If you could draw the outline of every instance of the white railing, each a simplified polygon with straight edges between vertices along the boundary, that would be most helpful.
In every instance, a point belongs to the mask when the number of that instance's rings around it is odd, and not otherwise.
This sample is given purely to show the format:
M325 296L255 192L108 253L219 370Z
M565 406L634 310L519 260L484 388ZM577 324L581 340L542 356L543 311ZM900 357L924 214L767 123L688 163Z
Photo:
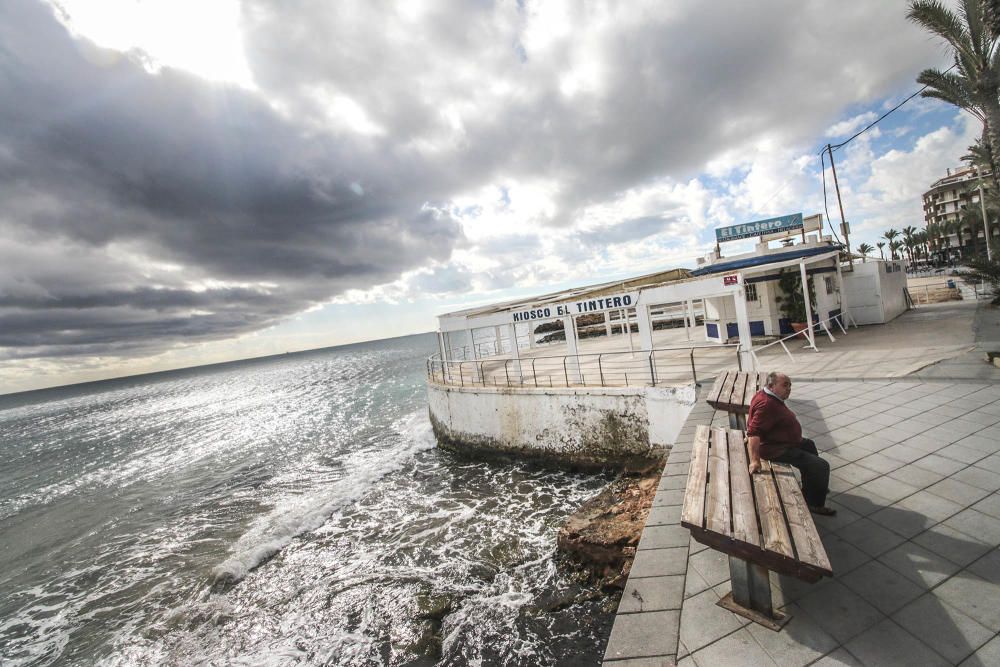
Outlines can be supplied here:
M437 353L427 360L428 381L438 384L460 386L541 387L601 387L652 386L689 380L697 385L697 363L711 364L713 370L740 366L739 345L707 343L654 349L649 351L596 353L572 355L515 358L500 358L473 360L443 360ZM695 358L700 351L702 359Z
M763 368L757 354L779 344L792 362L796 361L785 343L793 338L804 338L807 342L807 346L818 352L815 343L815 336L817 328L827 335L831 342L836 342L831 330L831 323L836 323L845 336L848 333L842 321L846 314L843 312L813 324L811 333L808 327L799 332L794 332L762 346L751 349L751 353L756 368ZM849 312L845 317L850 317Z

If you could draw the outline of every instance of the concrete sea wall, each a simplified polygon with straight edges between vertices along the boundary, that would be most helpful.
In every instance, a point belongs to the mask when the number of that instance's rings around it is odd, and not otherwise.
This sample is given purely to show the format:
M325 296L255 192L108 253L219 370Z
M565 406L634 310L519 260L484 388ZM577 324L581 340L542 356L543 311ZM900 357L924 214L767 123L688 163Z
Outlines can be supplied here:
M695 387L566 388L522 388L458 387L428 384L428 398L430 417L439 445L455 452L488 456L497 454L546 459L575 466L590 467L641 465L662 456L666 448L673 443L696 399Z

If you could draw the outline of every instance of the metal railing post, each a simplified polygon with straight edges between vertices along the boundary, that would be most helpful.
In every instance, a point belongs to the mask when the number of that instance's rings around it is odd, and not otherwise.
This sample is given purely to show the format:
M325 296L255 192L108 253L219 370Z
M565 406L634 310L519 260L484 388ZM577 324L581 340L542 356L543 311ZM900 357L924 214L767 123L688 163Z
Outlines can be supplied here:
M484 361L479 361L479 375L481 383L484 388L486 384L486 380L484 368Z
M511 386L510 381L508 365L510 360L506 360L504 364L504 369L508 388L509 387Z
M598 353L598 358L599 374L602 388L605 384L601 360L602 355Z
M537 375L535 369L535 359L532 359L532 374L534 382L536 389L538 386L538 382Z
M655 374L653 358L653 351L650 351L649 360L650 375L651 381L651 385L655 387L656 382L655 378Z
M565 355L563 358L564 373L566 385L568 387L569 385L568 370L566 362L567 357Z
M690 361L693 381L696 387L699 386L697 381L696 368L694 358L695 347L694 349L692 346L690 354Z

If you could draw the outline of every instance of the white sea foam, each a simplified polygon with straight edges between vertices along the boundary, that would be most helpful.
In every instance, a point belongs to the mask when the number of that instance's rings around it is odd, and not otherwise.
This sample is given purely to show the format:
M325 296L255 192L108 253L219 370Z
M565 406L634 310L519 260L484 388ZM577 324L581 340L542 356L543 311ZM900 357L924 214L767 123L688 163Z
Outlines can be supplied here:
M341 462L348 473L331 487L311 489L307 494L292 495L280 500L274 510L256 520L234 545L232 555L213 570L213 585L225 587L241 580L252 570L278 553L298 535L315 530L324 524L335 511L359 497L381 478L401 467L416 454L434 447L433 434L425 411L416 411L392 423L392 428L402 436L400 446L394 450L365 450L350 454Z

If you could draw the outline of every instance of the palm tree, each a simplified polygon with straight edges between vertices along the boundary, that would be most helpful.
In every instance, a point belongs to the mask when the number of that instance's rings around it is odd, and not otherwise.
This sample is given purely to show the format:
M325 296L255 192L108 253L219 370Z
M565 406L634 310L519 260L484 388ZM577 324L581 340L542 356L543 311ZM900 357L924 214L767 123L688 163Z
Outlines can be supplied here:
M916 244L914 237L917 231L915 227L911 226L906 226L902 231L904 244L911 264L913 263L913 250Z
M904 245L902 241L891 241L889 245L890 250L892 259L895 260L899 258L898 252Z
M960 228L968 228L968 235L971 242L971 250L973 255L978 255L979 251L978 232L983 226L981 210L978 206L973 206L962 211L962 216L960 220Z
M996 12L995 2L982 0L960 0L958 13L953 12L938 0L912 0L907 14L908 18L946 42L953 50L955 72L943 72L936 69L925 69L916 80L928 87L920 95L943 100L968 112L983 123L983 144L986 151L994 185L1000 189L996 166L996 151L1000 144L1000 64L996 51L1000 27L1000 17Z
M889 246L891 253L891 259L897 259L895 250L893 250L895 239L899 236L899 232L896 230L891 228L883 234L883 238L889 242Z
M880 253L881 258L884 263L885 260L884 253L884 249L886 245L887 244L883 241L877 241L876 245Z
M866 243L861 243L858 247L858 252L862 255L862 259L863 263L866 261L867 255L873 251L874 249L870 244Z

